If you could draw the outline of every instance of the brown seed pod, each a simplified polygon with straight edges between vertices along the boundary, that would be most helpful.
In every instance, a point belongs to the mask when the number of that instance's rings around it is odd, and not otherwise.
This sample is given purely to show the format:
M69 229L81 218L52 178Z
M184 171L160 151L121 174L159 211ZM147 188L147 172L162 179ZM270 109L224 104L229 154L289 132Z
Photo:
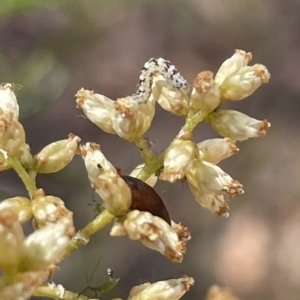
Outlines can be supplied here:
M166 221L171 226L171 222L169 214L162 200L153 188L141 180L127 175L122 175L122 177L129 187L131 191L132 195L132 201L130 209L136 209L142 211L149 211L152 215L157 216L161 218Z

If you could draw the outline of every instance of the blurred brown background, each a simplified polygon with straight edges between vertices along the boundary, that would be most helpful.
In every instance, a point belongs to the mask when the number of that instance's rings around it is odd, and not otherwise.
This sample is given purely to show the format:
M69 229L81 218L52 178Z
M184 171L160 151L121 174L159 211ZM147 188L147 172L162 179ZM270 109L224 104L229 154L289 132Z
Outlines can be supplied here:
M116 0L105 1L89 0L42 1L34 0L1 0L0 7L0 76L2 82L13 82L22 86L17 92L23 123L27 133L27 141L35 154L48 143L65 138L71 132L80 136L83 142L92 141L100 143L104 152L113 164L127 173L141 161L137 149L130 143L103 132L82 116L82 111L76 110L74 95L81 87L94 90L113 99L132 94L136 89L139 73L144 63L151 57L162 57L170 60L191 84L198 71L209 70L216 72L219 66L236 48L253 52L253 63L266 64L272 76L270 83L261 87L249 99L224 105L259 119L267 118L273 125L265 137L239 143L240 153L219 164L224 170L244 184L245 194L230 201L230 218L218 218L199 206L193 198L186 184L161 182L156 186L170 212L173 220L183 222L190 229L192 236L183 264L173 264L161 255L125 238L109 238L109 228L96 234L88 245L77 250L61 264L60 270L55 273L54 280L69 289L79 292L87 285L86 275L90 275L95 264L100 262L92 281L95 286L106 280L106 267L113 268L115 277L121 278L117 288L101 297L106 300L115 295L125 299L132 286L140 283L180 277L182 272L194 277L196 283L182 299L203 299L208 287L213 284L228 286L242 299L249 300L295 300L300 299L300 207L299 203L300 157L299 147L300 47L300 6L297 0L242 1L238 0L162 0L158 1ZM38 185L49 194L60 196L74 213L76 228L80 229L94 217L93 206L88 205L94 199L81 158L77 156L68 167L56 174L38 176ZM153 143L155 151L160 152L175 135L184 120L169 114L158 107L153 125L146 135ZM11 170L0 173L0 199L27 194L17 176ZM205 124L200 124L195 131L194 140L198 141L218 136Z

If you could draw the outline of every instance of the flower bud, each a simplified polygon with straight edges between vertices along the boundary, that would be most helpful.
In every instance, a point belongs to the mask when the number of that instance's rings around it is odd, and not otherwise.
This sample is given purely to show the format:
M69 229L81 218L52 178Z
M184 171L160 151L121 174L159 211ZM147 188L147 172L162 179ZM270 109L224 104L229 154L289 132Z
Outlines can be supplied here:
M252 55L249 51L248 53L242 50L235 50L235 51L232 57L228 59L224 62L223 63L219 69L215 77L215 81L217 85L221 86L221 85L228 76L230 76L241 69L242 67L247 66L247 65L252 59Z
M37 227L42 227L50 223L56 223L63 219L68 219L70 224L73 224L73 213L66 208L64 202L60 198L53 196L46 196L43 190L38 189L33 196L32 205L32 212L34 216Z
M220 87L221 94L221 98L225 100L240 100L245 98L252 94L262 83L266 83L269 81L270 75L267 69L264 65L256 64L255 65L242 67L239 71L229 76L225 79Z
M105 157L101 151L99 146L94 143L88 143L83 147L81 147L81 154L85 161L85 164L91 184L93 185L97 193L102 199L104 201L105 207L110 213L116 216L121 216L127 213L130 207L131 203L131 193L130 189L126 183L119 174L117 170L113 166Z
M0 84L0 115L5 115L9 118L11 118L17 121L18 121L19 113L19 108L16 97L14 93L14 88L12 84L8 83L4 84Z
M187 171L192 167L193 161L197 154L198 154L198 150L195 144L190 140L175 139L170 145L166 151L164 158L164 167L159 179L166 180L172 182L178 179L182 179L185 175Z
M261 121L250 117L240 112L232 110L220 110L210 114L207 119L208 122L216 132L225 137L228 137L232 139L241 141L253 137L258 137L266 135L266 131L271 125L266 119Z
M0 254L1 252L0 259L0 268L4 270L10 270L18 265L22 258L22 253L24 237L21 225L18 221L18 215L14 211L9 208L4 208L0 210Z
M200 110L205 111L209 113L219 106L220 102L220 92L219 87L216 83L213 78L213 73L209 71L205 71L198 74L194 81L194 87L191 94L190 101L190 106L195 112Z
M43 148L39 153L35 155L34 160L34 166L36 171L42 173L54 173L59 171L65 167L73 158L78 151L80 141L80 137L70 134L68 139L57 141L50 144Z
M23 262L27 270L42 270L49 267L52 264L60 260L64 253L70 239L69 233L69 228L63 223L59 222L54 224L49 224L37 230L30 235L25 239L24 245Z
M142 212L138 210L133 210L127 214L126 219L122 221L117 222L117 228L112 227L111 235L123 235L126 230L129 237L134 240L139 240L146 246L151 249L158 251L174 262L181 262L185 251L185 244L187 239L185 234L181 234L181 237L185 237L184 239L180 240L177 232L169 224L159 217L154 216L148 212ZM121 225L120 222L122 222L123 226Z
M188 106L189 100L187 87L186 89L179 89L171 85L166 81L165 81L163 76L159 75L154 77L153 82L152 95L154 99L158 102L161 107L166 110L177 115L183 115L183 116L187 115L188 110Z
M100 94L94 94L94 91L84 90L82 87L76 94L76 107L82 109L86 117L97 126L104 131L110 133L115 133L115 130L113 128L114 104L114 101Z
M18 196L20 197L15 197L6 199L1 202L0 205L0 210L7 208L8 208L12 211L17 214L18 218L18 221L22 223L30 219L32 215L31 203L30 200L24 197Z
M43 270L38 272L25 272L19 273L12 279L14 279L12 283L2 283L0 291L0 299L7 300L25 300L29 299L33 292L36 287L40 286L43 282L47 280L49 276L49 271L47 270L45 271Z
M15 118L14 120L13 115L8 116L3 114L1 115L0 113L0 148L1 148L7 152L9 156L16 157L17 157L21 156L23 152L23 148L26 146L25 139L25 132L23 127L21 123L19 123Z
M7 151L3 150L4 149L0 149L0 171L6 170L10 168L10 166L8 162L8 155Z
M155 103L154 99L148 99L144 101L135 101L134 97L118 98L114 103L115 112L114 113L113 123L113 127L115 131L120 137L125 139L129 141L133 141L142 136L149 128L153 119L155 112Z
M201 160L204 160L213 164L217 164L222 160L229 157L234 154L237 154L239 150L236 146L235 142L229 138L214 138L216 139L211 139L205 140L197 144L198 150L199 148L200 156Z
M236 180L234 180L226 173L220 168L206 161L194 160L193 166L186 174L189 186L197 201L202 206L207 208L216 213L220 215L227 215L227 211L228 207L226 200L223 196L231 197L244 193L243 188L241 184Z
M183 276L182 278L176 279L172 279L163 281L159 281L152 284L148 282L134 287L130 291L128 300L144 300L148 299L155 300L178 300L188 291L190 287L194 282L192 277Z

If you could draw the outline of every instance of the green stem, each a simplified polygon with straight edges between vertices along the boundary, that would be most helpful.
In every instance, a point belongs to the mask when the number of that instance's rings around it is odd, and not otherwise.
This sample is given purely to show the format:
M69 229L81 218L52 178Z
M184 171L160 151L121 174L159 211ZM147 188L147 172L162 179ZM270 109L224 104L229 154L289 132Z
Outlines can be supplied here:
M114 217L115 216L111 214L106 210L105 210L97 216L93 221L86 225L83 229L78 232L78 235L72 238L67 247L64 255L62 259L63 259L70 254L73 250L77 249L80 245L85 244L89 241L90 237L94 234L99 230L107 225Z
M32 195L37 189L35 181L26 171L18 159L13 157L9 157L9 163L13 168L16 172L23 182L31 198Z
M186 122L182 129L187 131L192 132L193 130L198 124L199 123L204 120L208 113L200 110L194 114L189 114L186 120Z
M80 295L78 294L64 289L63 294L62 293L62 288L58 288L60 287L56 285L51 284L53 285L44 285L36 288L33 293L34 296L47 297L54 299L73 300L90 300L90 298L84 295Z

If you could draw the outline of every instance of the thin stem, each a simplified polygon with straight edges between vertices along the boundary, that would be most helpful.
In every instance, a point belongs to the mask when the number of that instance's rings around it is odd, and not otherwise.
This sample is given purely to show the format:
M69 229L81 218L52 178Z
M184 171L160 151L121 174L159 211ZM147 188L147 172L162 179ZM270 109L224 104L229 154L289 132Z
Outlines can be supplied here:
M18 159L13 157L9 157L9 163L13 168L21 179L25 186L31 198L32 195L37 189L35 181L26 171Z
M185 125L182 128L182 130L186 130L187 131L192 132L193 130L198 124L199 123L204 120L208 113L201 110L200 110L194 114L190 115L188 115Z
M115 216L111 214L106 210L105 210L99 214L93 221L88 224L81 230L80 230L76 236L72 238L67 247L64 255L62 259L63 259L70 254L73 250L77 249L80 245L85 244L89 241L90 237L102 228L106 226L114 217Z

